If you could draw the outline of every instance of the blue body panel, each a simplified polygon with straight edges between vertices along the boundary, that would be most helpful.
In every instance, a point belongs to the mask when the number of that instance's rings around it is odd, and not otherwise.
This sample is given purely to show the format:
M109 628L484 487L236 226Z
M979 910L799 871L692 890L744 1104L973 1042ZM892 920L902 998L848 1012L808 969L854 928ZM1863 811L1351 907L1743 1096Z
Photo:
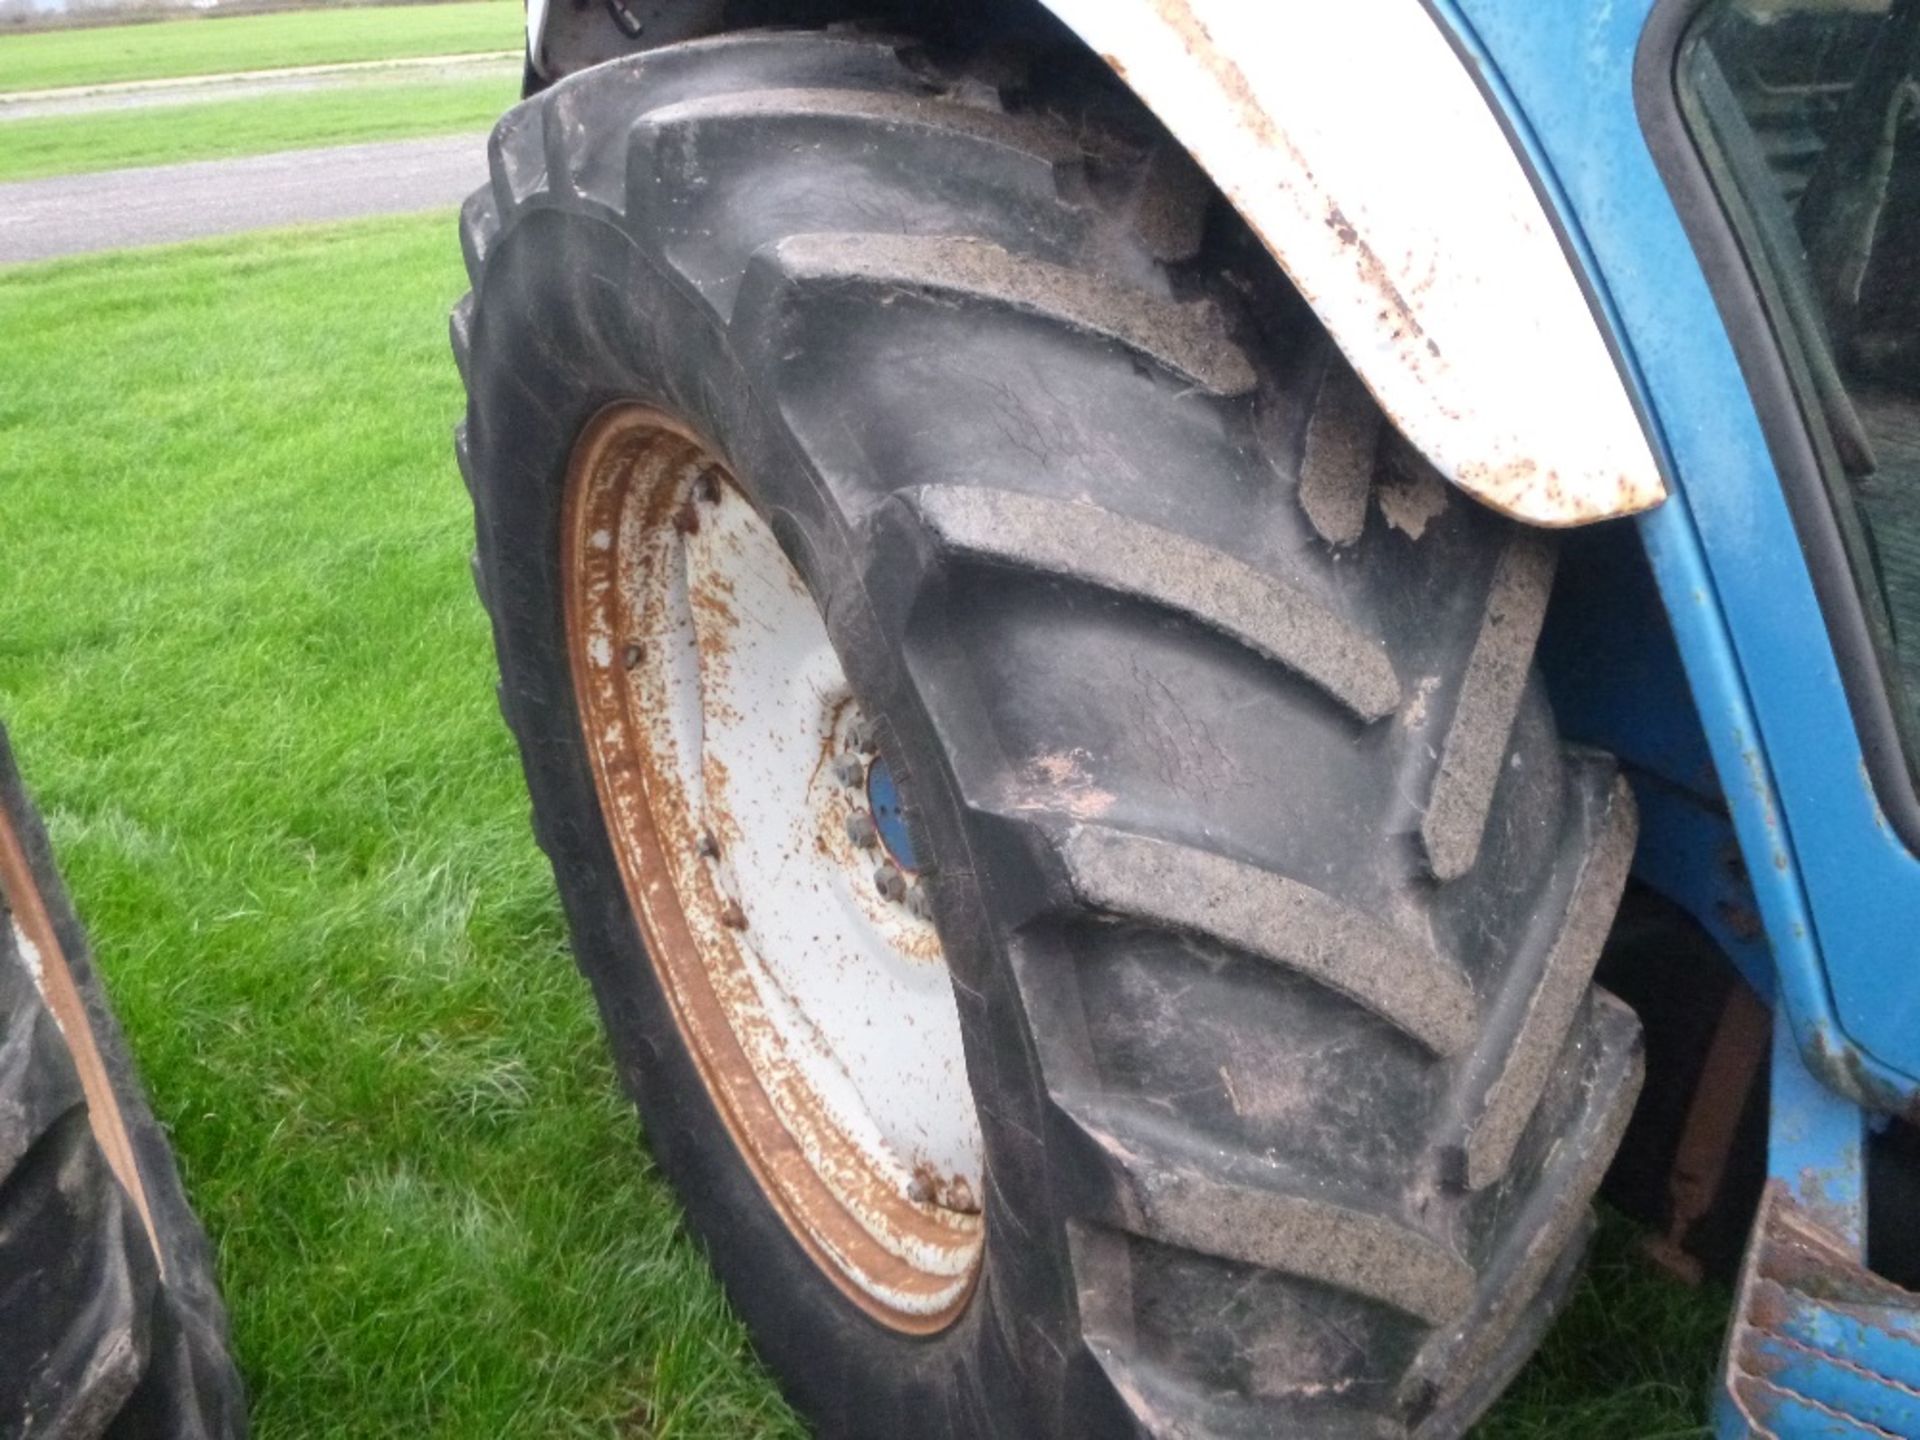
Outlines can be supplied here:
M1773 962L1740 846L1690 691L1687 675L1635 529L1615 525L1571 534L1562 546L1559 591L1542 635L1539 655L1557 717L1566 738L1616 754L1635 792L1641 821L1634 876L1694 916L1757 994L1771 1003L1774 985Z
M1829 1082L1884 1109L1906 1109L1920 1092L1920 984L1908 938L1920 934L1920 863L1888 826L1875 802L1833 649L1766 440L1713 294L1645 138L1632 89L1635 54L1654 0L1569 0L1544 12L1534 0L1433 0L1531 157L1618 341L1675 495L1637 522L1765 925L1783 1006L1811 1067Z
M1920 863L1887 823L1875 800L1832 642L1761 423L1713 293L1644 134L1634 92L1635 55L1656 0L1428 0L1470 59L1531 162L1620 351L1673 495L1635 524L1644 567L1622 533L1582 537L1567 547L1571 567L1541 652L1558 715L1568 733L1619 752L1643 807L1636 875L1692 912L1775 1009L1767 1196L1752 1235L1713 1416L1723 1437L1920 1437L1920 1300L1875 1277L1864 1267L1866 1115L1861 1104L1920 1116L1920 972L1910 955L1920 924ZM1582 564L1616 583L1581 584Z

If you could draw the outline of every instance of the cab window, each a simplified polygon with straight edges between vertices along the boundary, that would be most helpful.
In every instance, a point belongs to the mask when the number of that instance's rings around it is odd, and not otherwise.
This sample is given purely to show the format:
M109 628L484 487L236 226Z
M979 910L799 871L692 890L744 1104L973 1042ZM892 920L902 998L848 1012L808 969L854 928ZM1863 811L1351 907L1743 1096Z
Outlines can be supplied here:
M1795 380L1900 721L1910 766L1918 753L1914 717L1920 713L1920 0L1710 0L1682 46L1678 75L1682 112L1735 225Z

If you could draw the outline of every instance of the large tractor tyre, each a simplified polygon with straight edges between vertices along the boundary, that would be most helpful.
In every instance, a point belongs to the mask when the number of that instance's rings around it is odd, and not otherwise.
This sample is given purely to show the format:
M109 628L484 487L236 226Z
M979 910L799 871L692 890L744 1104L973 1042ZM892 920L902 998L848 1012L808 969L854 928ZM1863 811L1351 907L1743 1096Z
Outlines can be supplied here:
M88 946L52 862L44 830L20 782L4 732L0 731L0 1047L0 1435L70 1440L229 1440L246 1434L242 1385L228 1351L226 1317L217 1291L210 1247L186 1200L164 1131L148 1107L127 1048L93 968Z
M1268 261L1206 187L1145 116L1068 65L939 67L911 45L836 31L738 34L602 64L515 108L491 138L491 183L466 204L461 230L473 288L451 320L469 405L455 445L476 508L477 568L543 847L645 1132L762 1354L822 1437L1459 1435L1520 1366L1573 1281L1599 1182L1640 1083L1638 1024L1589 982L1634 850L1634 806L1608 759L1563 748L1531 663L1555 562L1551 541L1463 500L1399 443Z

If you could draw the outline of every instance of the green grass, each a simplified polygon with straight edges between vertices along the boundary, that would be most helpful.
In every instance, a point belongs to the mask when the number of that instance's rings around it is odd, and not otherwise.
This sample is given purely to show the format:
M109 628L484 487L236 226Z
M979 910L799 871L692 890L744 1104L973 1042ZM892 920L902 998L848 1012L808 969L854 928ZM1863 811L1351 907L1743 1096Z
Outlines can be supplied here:
M354 142L485 130L520 97L518 71L510 75L427 83L384 80L253 99L0 121L0 182L134 166L164 164Z
M76 28L0 36L0 91L77 86L315 64L520 49L523 44L522 6L510 0L463 0L459 3L401 6L345 6L263 15L184 19L124 26Z
M451 215L0 271L0 697L160 1111L174 1129L195 1199L215 1236L262 1437L792 1436L799 1433L756 1368L643 1155L566 948L549 871L529 838L522 780L492 699L490 642L465 573L470 524L449 449L459 390L445 340L445 312L464 285Z
M685 1440L788 1440L801 1432L755 1364L642 1151L566 949L550 875L530 840L519 768L494 708L488 634L466 576L469 521L447 438L460 401L443 318L463 283L450 216L266 236L0 272L0 709L45 808L112 992L215 1238L261 1437L681 1437ZM1681 1291L1639 1262L1627 1227L1612 1223L1571 1314L1482 1433L1497 1440L1643 1440L1695 1433L1726 1295Z
M1474 1440L1711 1440L1705 1421L1706 1403L1733 1297L1728 1286L1710 1282L1697 1290L1687 1289L1647 1262L1639 1252L1640 1231L1605 1208L1587 1268L1569 1305L1544 1344L1488 1418L1474 1432Z

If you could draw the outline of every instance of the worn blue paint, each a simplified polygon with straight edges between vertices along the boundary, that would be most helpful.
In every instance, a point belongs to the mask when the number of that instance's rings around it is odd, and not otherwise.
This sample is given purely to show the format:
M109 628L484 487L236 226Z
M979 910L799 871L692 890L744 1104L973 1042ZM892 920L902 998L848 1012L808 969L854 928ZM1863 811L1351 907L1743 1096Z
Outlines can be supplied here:
M1762 1202L1730 1325L1723 1378L1714 1405L1715 1430L1727 1440L1773 1435L1784 1440L1861 1436L1876 1440L1920 1436L1920 1298L1898 1290L1868 1271L1863 1258L1865 1126L1859 1110L1827 1089L1802 1063L1797 1044L1783 1028L1776 1036L1773 1058L1769 1194Z
M1865 1125L1862 1110L1821 1083L1808 1069L1790 1033L1776 1026L1770 1080L1769 1176L1785 1185L1788 1194L1828 1231L1860 1256L1865 1238Z
M1863 1098L1885 1109L1912 1107L1920 1088L1920 981L1909 956L1920 925L1920 864L1887 826L1872 795L1838 667L1772 459L1716 304L1642 134L1632 89L1635 51L1654 0L1566 0L1546 11L1534 0L1432 0L1531 158L1613 336L1674 494L1635 527L1659 604L1630 582L1605 592L1618 611L1560 616L1543 652L1562 725L1623 754L1646 822L1635 872L1698 915L1751 977L1772 970L1776 1020L1769 1162L1774 1188L1752 1243L1714 1420L1728 1440L1754 1432L1733 1401L1735 1385L1775 1437L1920 1435L1920 1304L1868 1274L1859 1257L1865 1226ZM1782 1286L1767 1268L1787 1252L1776 1201L1835 1236L1837 1252ZM1764 947L1752 939L1750 915L1727 920L1745 885L1765 927ZM1727 837L1736 838L1745 866L1725 865Z
M1729 1440L1744 1440L1755 1432L1734 1401L1737 1386L1750 1411L1763 1407L1766 1432L1795 1440L1824 1435L1920 1436L1920 1298L1896 1290L1866 1269L1866 1123L1862 1111L1824 1086L1805 1066L1795 1041L1783 1030L1776 1034L1771 1075L1770 1178L1779 1188L1762 1206L1729 1340L1727 1371L1716 1405L1716 1429ZM1787 1206L1833 1241L1833 1254L1809 1250L1779 1219Z
M1795 1440L1888 1440L1888 1436L1913 1435L1916 1431L1891 1431L1854 1420L1835 1412L1804 1393L1781 1392L1767 1416L1768 1434L1789 1437ZM1728 1440L1747 1440L1753 1433L1744 1420L1723 1400L1716 1413L1716 1432Z
M1866 1314L1850 1313L1812 1296L1796 1294L1789 1300L1783 1317L1755 1342L1773 1381L1780 1387L1894 1436L1920 1436L1920 1322L1913 1314L1885 1306L1872 1307Z
M1452 26L1527 149L1609 322L1675 494L1637 523L1665 607L1772 948L1780 997L1802 1049L1822 1078L1891 1109L1920 1095L1920 983L1915 983L1908 938L1920 932L1920 863L1886 826L1872 795L1835 658L1765 439L1711 292L1643 136L1631 89L1635 49L1654 0L1565 0L1546 14L1534 0L1430 0L1437 15Z
M897 784L885 759L877 759L870 765L867 781L867 792L870 809L883 846L898 866L909 874L916 872L918 867Z

